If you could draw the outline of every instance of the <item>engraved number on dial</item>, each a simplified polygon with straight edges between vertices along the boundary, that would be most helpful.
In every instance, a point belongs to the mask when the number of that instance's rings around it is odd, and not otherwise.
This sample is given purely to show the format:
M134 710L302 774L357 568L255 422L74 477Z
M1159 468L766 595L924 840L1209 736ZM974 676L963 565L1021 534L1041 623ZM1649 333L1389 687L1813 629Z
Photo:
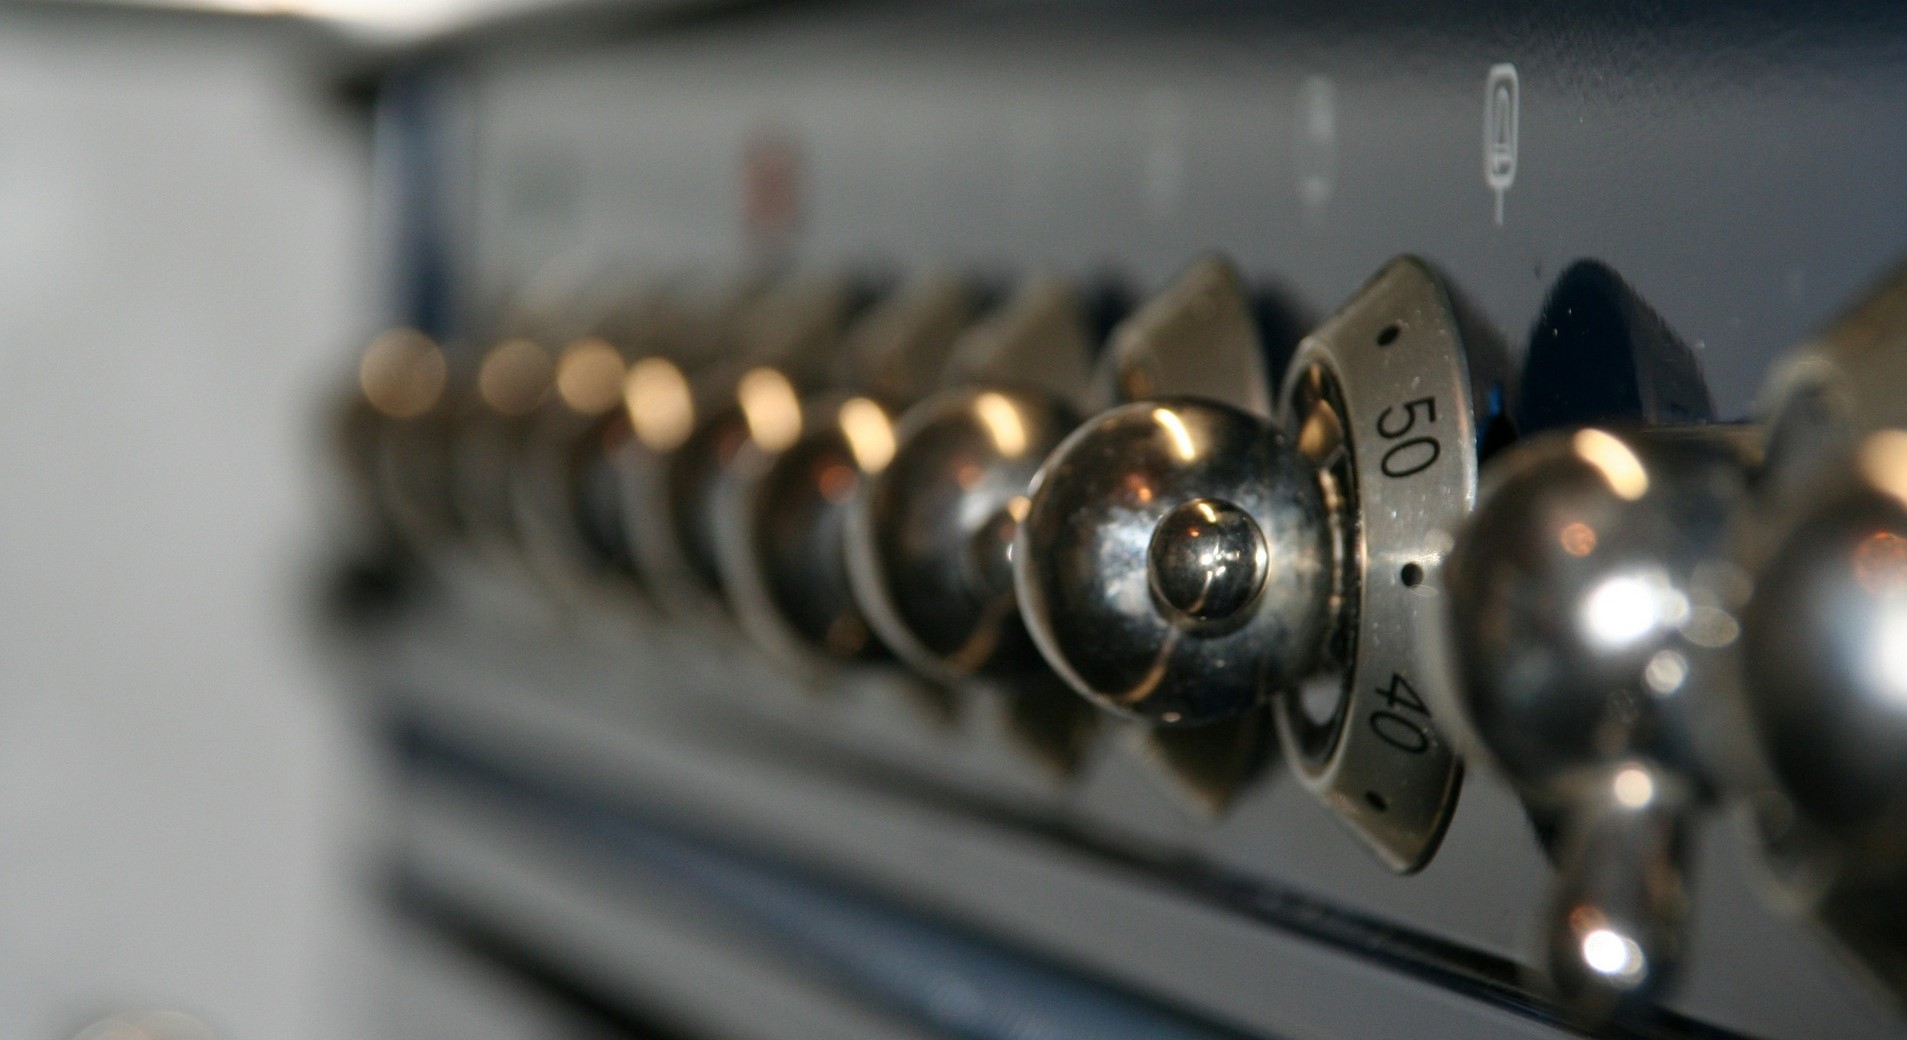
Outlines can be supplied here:
M1433 435L1426 433L1404 439L1416 429L1420 418L1427 427L1437 422L1436 398L1432 395L1385 408L1377 417L1376 428L1381 438L1393 442L1380 461L1380 470L1387 477L1395 479L1406 478L1425 471L1437 461L1441 453L1440 441Z
M1432 740L1428 724L1429 710L1411 684L1400 673L1393 673L1388 688L1380 687L1375 690L1376 695L1384 699L1388 706L1375 709L1368 718L1369 726L1376 735L1394 748L1409 754L1422 754L1429 750Z

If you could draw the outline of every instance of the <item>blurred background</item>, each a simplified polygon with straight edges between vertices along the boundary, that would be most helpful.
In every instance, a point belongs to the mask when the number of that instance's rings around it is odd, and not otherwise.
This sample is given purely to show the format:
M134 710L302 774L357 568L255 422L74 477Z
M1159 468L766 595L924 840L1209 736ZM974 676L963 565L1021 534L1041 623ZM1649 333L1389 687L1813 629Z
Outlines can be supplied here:
M7 620L0 641L0 1036L63 1038L115 1010L175 1007L231 1037L358 1036L373 943L350 876L372 782L303 612L324 536L317 387L340 377L370 289L367 139L362 116L326 88L345 49L332 34L298 22L39 4L0 9L0 389L5 401L0 476Z

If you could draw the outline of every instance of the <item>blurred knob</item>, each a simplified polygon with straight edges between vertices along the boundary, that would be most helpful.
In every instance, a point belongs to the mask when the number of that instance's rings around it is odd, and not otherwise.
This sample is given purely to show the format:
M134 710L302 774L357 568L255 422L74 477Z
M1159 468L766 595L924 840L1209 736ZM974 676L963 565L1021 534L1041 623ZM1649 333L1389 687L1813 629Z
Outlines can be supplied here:
M802 434L773 453L754 441L742 447L733 466L734 488L717 523L717 555L727 596L744 628L765 649L790 663L811 664L813 658L844 661L878 656L882 649L853 600L843 553L846 513L867 475L883 466L893 446L892 412L870 398L835 394L809 402L800 411Z
M534 417L553 391L554 355L545 345L549 331L536 329L538 335L513 335L500 340L484 352L474 373L474 391L459 398L462 408L456 419L451 459L453 497L465 538L487 563L506 572L522 574L521 531L511 490L516 462L533 429Z
M448 364L442 349L428 336L413 329L394 329L376 336L360 356L354 392L345 393L335 412L332 446L346 482L347 503L353 519L377 539L404 535L392 489L387 486L385 468L394 430L441 408L448 380Z
M413 549L429 550L452 538L458 526L449 483L449 453L451 438L451 373L447 353L427 335L408 329L387 332L374 339L361 358L358 375L365 408L346 435L347 449L356 460L346 463L366 481L370 504Z
M603 336L592 334L574 339L557 357L553 381L556 390L536 417L516 469L514 491L518 527L527 553L546 581L566 594L586 596L608 587L636 592L638 577L623 530L617 457L634 434L622 401L627 368L623 354Z
M1825 497L1781 540L1759 578L1743 623L1743 693L1755 744L1773 776L1774 796L1757 799L1758 818L1788 897L1810 913L1852 958L1899 1003L1907 1003L1907 432L1889 431L1874 435L1860 451L1859 476L1838 493Z
M1076 402L1086 382L1089 346L1080 297L1064 283L1038 279L961 338L949 361L949 373L960 382L907 410L896 429L893 460L871 478L850 517L848 562L858 600L881 639L909 664L932 678L955 682L980 674L1022 678L1045 667L1021 623L1012 583L1011 551L1033 476L1044 457L1079 423Z
M1792 527L1758 577L1754 595L1744 617L1743 672L1746 700L1761 748L1793 809L1809 829L1836 846L1849 869L1899 872L1907 867L1907 432L1886 431L1871 436L1860 452L1857 478L1838 494L1822 500Z
M1758 512L1779 517L1805 512L1823 480L1833 481L1868 434L1885 429L1907 429L1907 351L1907 269L1895 271L1845 315L1778 365L1762 392L1762 408L1768 427L1765 471L1757 489ZM1751 525L1750 535L1778 533L1780 523ZM1751 562L1766 552L1766 545L1750 545Z
M797 666L878 656L883 650L851 590L846 561L846 517L867 479L888 467L896 451L895 419L900 408L922 396L944 364L950 347L971 319L977 298L971 286L958 278L928 277L907 285L858 319L848 332L838 378L857 390L830 390L798 398L779 394L773 423L750 419L748 440L736 450L731 495L716 516L716 559L727 597L742 625L764 649Z
M722 507L738 456L753 434L772 441L791 441L801 426L801 391L819 386L856 300L849 286L834 279L793 278L765 291L718 302L717 313L691 338L711 341L677 352L651 354L632 363L624 390L638 448L625 456L624 518L637 565L663 609L701 625L727 616L716 538Z
M1760 768L1740 785L1753 806L1772 865L1790 903L1811 915L1866 974L1898 1003L1907 1005L1907 431L1907 272L1898 270L1843 317L1778 368L1765 395L1769 417L1767 461L1744 540L1755 591L1744 617L1741 699L1750 761Z
M1068 438L1043 465L1021 533L1015 575L1031 633L1050 662L1072 685L1109 709L1164 725L1195 725L1239 715L1307 673L1316 663L1330 617L1332 547L1326 505L1316 475L1279 432L1263 419L1215 402L1187 398L1130 404L1105 413Z
M1558 895L1548 927L1552 977L1569 1006L1586 1019L1599 1020L1657 996L1672 975L1682 939L1679 815L1710 792L1713 728L1704 724L1701 688L1726 675L1722 652L1738 639L1739 571L1729 562L1731 510L1743 499L1747 464L1737 438L1587 429L1541 436L1509 450L1494 463L1484 496L1445 563L1447 606L1459 706L1479 748L1496 761L1535 810L1557 823Z
M1018 619L1011 574L1011 544L1027 505L1028 486L1042 459L1078 421L1066 400L1041 390L963 388L944 392L907 411L895 433L900 449L886 468L874 476L855 513L851 557L860 600L885 641L910 663L934 677L953 680L983 671L1020 673L1041 664Z
M652 497L648 485L657 453L675 448L690 431L693 405L685 372L704 368L723 345L724 324L743 297L745 282L676 281L639 291L606 293L598 316L556 357L553 393L544 405L519 469L516 499L526 546L552 582L575 594L621 593L615 602L627 603L654 594L638 562L628 514L635 500Z

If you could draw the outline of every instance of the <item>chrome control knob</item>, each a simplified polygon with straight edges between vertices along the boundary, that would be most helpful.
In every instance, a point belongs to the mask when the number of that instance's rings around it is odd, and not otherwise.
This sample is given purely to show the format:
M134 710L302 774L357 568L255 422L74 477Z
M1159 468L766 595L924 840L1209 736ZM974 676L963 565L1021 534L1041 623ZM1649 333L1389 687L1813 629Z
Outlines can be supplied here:
M534 419L515 466L513 500L523 548L543 579L561 595L589 600L599 591L634 593L638 588L621 521L619 475L613 459L633 434L622 402L627 363L619 349L597 334L575 338L556 357L553 380L555 391Z
M1764 466L1742 540L1755 591L1743 618L1740 700L1747 768L1737 783L1759 826L1770 865L1791 907L1809 915L1896 1003L1907 1004L1907 669L1907 405L1899 391L1907 382L1907 272L1897 272L1855 308L1779 366L1765 395L1769 432Z
M958 278L928 277L907 285L863 315L848 330L837 384L856 388L810 394L791 410L785 428L751 423L749 439L735 452L731 492L716 514L716 557L725 594L743 627L761 647L796 668L880 656L884 651L853 595L847 570L846 528L849 511L869 479L889 466L896 449L895 421L901 408L922 396L942 368L953 343L970 321L977 299L970 285Z
M850 534L850 563L859 599L884 640L902 659L933 677L953 682L981 673L1012 677L1044 666L1020 622L1012 579L1010 549L1027 505L1028 487L1041 461L1077 423L1076 411L1066 399L1043 390L969 387L942 392L908 411L894 434L900 447L891 463L874 477L854 512Z
M1021 534L1025 557L1016 561L1020 592L1033 638L1063 677L1101 705L1123 714L1164 725L1199 725L1239 715L1308 673L1316 665L1331 617L1332 536L1322 489L1314 472L1275 427L1239 409L1192 397L1130 404L1105 413L1069 437L1043 466Z
M1237 271L1221 257L1209 257L1195 263L1115 329L1082 403L1104 407L1123 401L1188 399L1202 405L1235 410L1262 425L1272 415L1272 385L1254 305ZM1140 725L1131 731L1136 754L1197 811L1218 814L1276 759L1268 706L1260 700L1205 724L1172 723L1159 716L1157 725ZM1027 562L1037 560L1021 530L1012 548L1016 593L1026 611ZM1035 354L1002 367L1021 376L1035 369L1052 375L1050 359L1042 366L1029 365ZM1064 659L1045 647L1051 668L1067 671ZM1141 575L1141 609L1150 609L1148 579ZM1162 541L1161 554L1172 556L1173 538ZM1078 688L1077 675L1053 684ZM1149 540L1135 546L1143 564ZM1136 717L1131 709L1114 708L1115 714ZM1082 379L1058 384L1078 388ZM1027 618L1027 625L1041 626L1039 618Z
M1841 489L1824 496L1783 535L1756 581L1755 594L1743 617L1743 699L1757 751L1772 775L1773 789L1754 803L1776 870L1793 897L1898 1001L1907 1002L1907 432L1884 430L1863 443Z
M893 411L870 398L836 393L809 401L801 410L801 435L776 450L753 440L742 448L733 464L733 485L717 519L716 548L724 591L744 629L763 648L789 664L811 666L816 660L849 661L880 657L883 650L854 601L843 554L847 510L869 475L884 467L893 450Z
M1044 459L1079 422L1079 396L1087 381L1090 349L1083 307L1077 292L1065 282L1041 278L1030 282L1003 306L962 336L947 364L951 386L907 410L897 427L894 459L870 481L850 515L848 560L857 598L880 637L902 660L931 678L958 683L979 676L1021 681L1045 669L1021 621L1012 581L1011 551L1033 476Z
M1436 850L1454 805L1462 767L1433 724L1423 693L1434 678L1420 671L1417 617L1435 608L1445 538L1437 532L1467 514L1475 489L1479 445L1501 398L1495 343L1463 315L1441 277L1421 261L1406 256L1387 265L1341 311L1300 344L1285 380L1278 423L1265 411L1210 400L1229 380L1240 394L1238 370L1187 362L1193 352L1149 350L1116 370L1118 391L1131 398L1165 384L1211 388L1207 393L1129 404L1088 423L1048 459L1038 478L1015 558L1016 580L1031 630L1054 667L1085 695L1119 712L1162 725L1207 724L1270 706L1286 757L1306 787L1332 807L1388 866L1403 873L1420 868ZM1146 319L1175 333L1152 340L1194 346L1254 340L1248 321L1222 325L1226 282L1199 270L1130 322L1143 333ZM1300 686L1324 695L1329 707L1314 713Z
M1540 817L1556 822L1559 878L1547 928L1551 976L1565 1002L1585 1019L1599 1020L1658 996L1673 973L1683 943L1682 832L1687 811L1710 793L1713 729L1702 715L1703 688L1727 681L1727 651L1738 640L1739 572L1730 562L1731 513L1745 492L1747 461L1734 438L1585 429L1525 441L1496 460L1476 511L1463 529L1444 567L1455 696L1477 749L1496 762Z
M836 348L853 302L848 287L833 279L794 279L719 304L689 337L699 342L691 349L642 357L630 366L624 393L635 436L625 462L623 515L636 566L666 612L697 625L718 624L728 616L716 541L723 501L741 451L752 436L791 440L801 421L800 392L820 386L827 356Z

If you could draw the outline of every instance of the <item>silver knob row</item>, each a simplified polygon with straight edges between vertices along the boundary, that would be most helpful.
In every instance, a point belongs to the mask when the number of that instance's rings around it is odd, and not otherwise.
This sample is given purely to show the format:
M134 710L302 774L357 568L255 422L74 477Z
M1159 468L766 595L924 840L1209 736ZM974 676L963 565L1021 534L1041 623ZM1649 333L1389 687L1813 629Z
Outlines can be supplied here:
M1521 794L1559 869L1544 959L1561 1000L1586 1021L1623 1014L1661 996L1687 943L1686 832L1697 811L1745 805L1785 896L1896 996L1907 988L1907 666L1907 279L1891 284L1776 371L1757 426L1714 425L1692 354L1607 268L1582 263L1561 278L1513 389L1503 347L1436 269L1410 256L1392 262L1302 342L1276 378L1250 293L1224 260L1203 260L1117 325L1100 353L1085 297L1064 280L1036 280L995 302L963 279L923 278L871 302L847 283L817 279L657 292L591 308L519 309L483 352L447 350L411 332L383 336L365 356L343 434L359 499L381 541L419 555L472 554L576 596L612 595L702 631L730 626L810 680L892 657L933 683L987 688L1072 762L1092 725L1082 702L1136 724L1142 746L1216 811L1276 753L1389 869L1410 874L1431 860L1456 807L1465 756L1492 764ZM1528 437L1513 445L1512 397Z

